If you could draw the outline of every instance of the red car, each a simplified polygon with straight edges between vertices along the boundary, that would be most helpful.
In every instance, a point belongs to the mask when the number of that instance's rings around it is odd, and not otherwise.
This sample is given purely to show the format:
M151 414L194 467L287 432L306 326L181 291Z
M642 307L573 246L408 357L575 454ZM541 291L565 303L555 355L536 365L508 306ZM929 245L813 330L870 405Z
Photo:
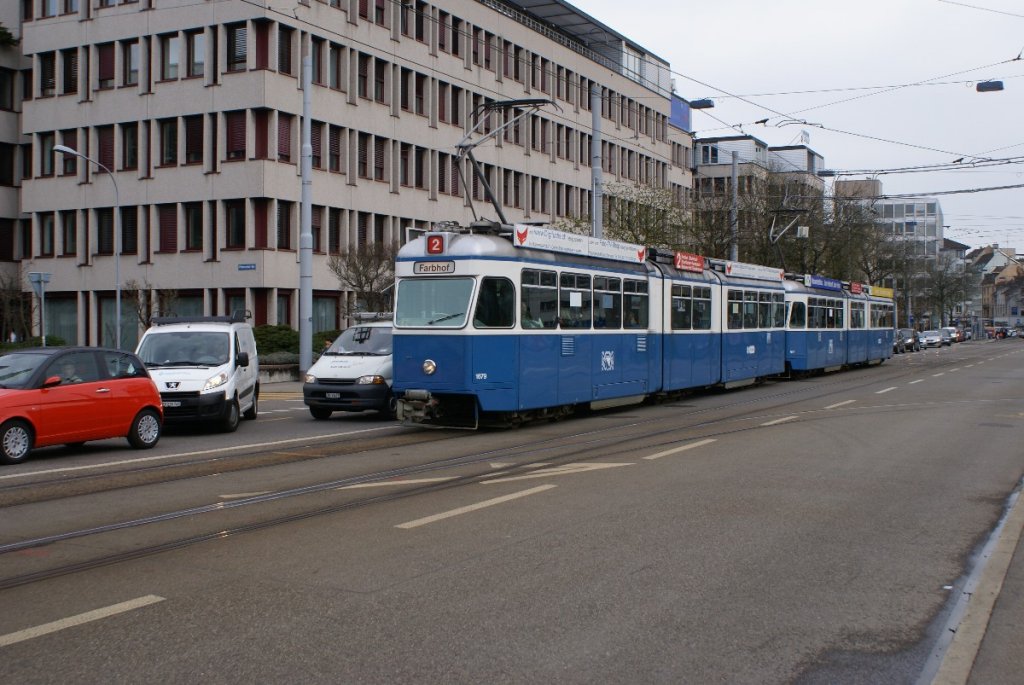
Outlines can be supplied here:
M140 360L132 353L111 349L84 347L19 349L0 353L0 463L12 464L24 461L33 448L62 444L78 445L87 441L124 436L134 448L144 449L154 447L161 436L163 417L160 396L154 383Z

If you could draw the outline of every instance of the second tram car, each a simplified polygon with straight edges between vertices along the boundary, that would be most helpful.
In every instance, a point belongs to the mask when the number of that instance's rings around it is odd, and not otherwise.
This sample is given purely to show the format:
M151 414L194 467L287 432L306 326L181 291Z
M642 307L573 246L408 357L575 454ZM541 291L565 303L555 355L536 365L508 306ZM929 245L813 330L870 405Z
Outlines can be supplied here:
M670 255L636 245L569 234L535 225L505 230L432 231L402 246L397 259L393 348L394 384L400 420L458 426L510 425L529 419L565 416L579 407L596 408L639 402L650 396L712 386L736 387L791 372L801 373L885 360L892 351L892 300L846 290L837 282L798 282L787 278L779 269L678 253Z

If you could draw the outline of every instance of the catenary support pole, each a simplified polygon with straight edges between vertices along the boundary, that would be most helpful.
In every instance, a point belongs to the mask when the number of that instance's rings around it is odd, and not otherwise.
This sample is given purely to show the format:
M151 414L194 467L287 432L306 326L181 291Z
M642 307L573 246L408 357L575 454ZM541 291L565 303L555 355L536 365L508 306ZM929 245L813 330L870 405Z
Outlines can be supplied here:
M308 53L303 59L303 104L301 166L301 194L299 252L299 324L300 348L299 369L300 379L312 364L312 252L313 242L311 224L311 172L312 166L311 117L312 58Z

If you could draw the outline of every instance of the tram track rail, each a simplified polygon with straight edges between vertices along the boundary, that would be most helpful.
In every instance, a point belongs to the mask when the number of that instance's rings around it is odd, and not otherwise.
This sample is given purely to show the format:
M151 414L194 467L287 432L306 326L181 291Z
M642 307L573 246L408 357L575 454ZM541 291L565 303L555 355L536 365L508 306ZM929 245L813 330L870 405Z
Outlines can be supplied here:
M558 466L598 459L620 452L624 445L634 451L641 436L646 448L657 449L694 440L732 435L761 428L755 425L726 426L747 416L751 405L769 403L773 414L786 411L786 407L809 401L824 401L838 393L848 394L880 382L877 376L850 385L848 374L819 382L793 387L785 383L786 390L743 398L736 402L689 409L682 417L657 415L623 425L603 426L567 435L549 436L505 447L472 452L423 463L353 475L245 497L228 502L218 502L20 540L0 545L0 557L67 542L187 518L198 518L366 484L509 460L515 463L496 469L489 467L434 483L400 486L388 493L354 497L338 502L283 514L270 513L252 521L130 549L0 578L0 590L6 589L150 556L207 542L337 513L502 477L541 465ZM463 432L425 431L407 435L406 443L449 440L468 435ZM391 436L360 440L348 453L362 452L395 445ZM173 473L162 468L186 467L190 464L171 464L154 467L129 469L129 474L144 480L147 475ZM236 461L237 470L258 468L271 465L274 449L269 447L256 462ZM223 473L226 462L208 457L197 464ZM335 441L309 448L318 450L318 455L299 455L299 459L323 458ZM908 368L889 375L884 382L919 373L918 369ZM117 476L118 472L83 476L76 482L88 484L90 479ZM199 477L198 472L173 478L162 477L155 482ZM0 498L15 491L14 487L0 488ZM722 414L710 420L699 420L714 411ZM652 424L668 422L672 424L652 431ZM689 398L678 398L662 405L667 406ZM105 487L91 492L104 492L114 488ZM118 488L135 487L122 483Z

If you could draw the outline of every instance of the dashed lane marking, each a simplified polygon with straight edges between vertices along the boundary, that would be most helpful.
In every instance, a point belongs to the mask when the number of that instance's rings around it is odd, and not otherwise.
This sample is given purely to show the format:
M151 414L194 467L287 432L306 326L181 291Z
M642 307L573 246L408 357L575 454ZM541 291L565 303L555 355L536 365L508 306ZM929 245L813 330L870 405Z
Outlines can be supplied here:
M856 402L856 400L847 400L836 403L825 407L826 410L830 409L834 409L843 406Z
M0 647L4 647L65 629L126 612L159 602L165 601L165 598L154 595L148 595L106 607L87 612L30 628L0 636Z
M396 525L396 528L411 529L460 515L532 495L552 489L558 486L548 484L511 494L487 500L455 509Z
M875 394L884 394L897 389L894 385L893 387L889 387L876 392Z
M763 427L768 426L772 426L797 419L799 416L794 415L792 416L785 417L762 423L759 425Z
M908 385L910 385L915 384L923 382L924 379L920 379L909 382Z
M646 460L655 460L667 456L688 450L697 448L716 442L716 439L705 439L668 450L649 455L642 457Z

